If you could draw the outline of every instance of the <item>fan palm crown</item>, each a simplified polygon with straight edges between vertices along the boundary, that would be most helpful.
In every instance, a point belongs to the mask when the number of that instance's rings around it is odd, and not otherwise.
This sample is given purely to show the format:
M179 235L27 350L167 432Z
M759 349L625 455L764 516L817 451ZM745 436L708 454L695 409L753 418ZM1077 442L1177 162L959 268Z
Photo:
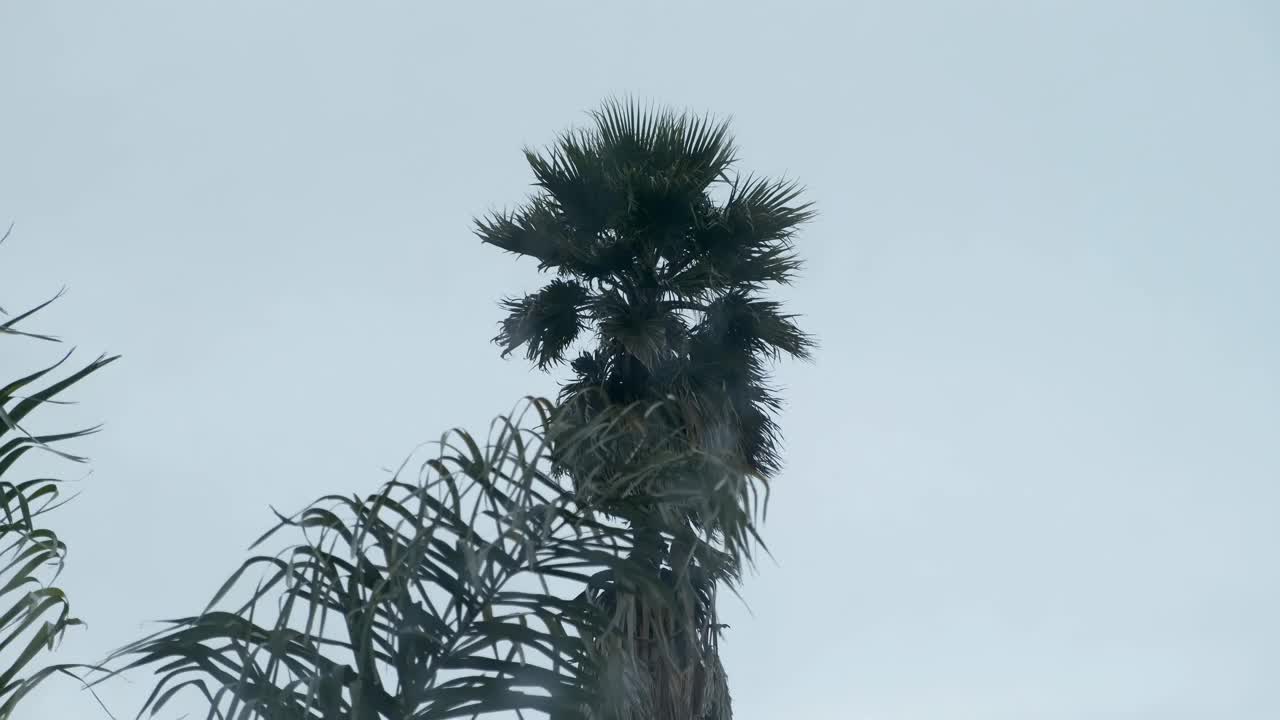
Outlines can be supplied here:
M762 295L771 284L790 284L801 265L791 244L796 228L813 217L811 204L800 202L801 189L793 182L737 174L736 149L725 122L614 100L592 113L592 127L566 132L545 152L524 151L539 189L522 207L477 219L476 230L483 242L538 260L540 269L557 275L538 292L502 301L507 313L494 340L509 354L523 346L528 359L544 370L566 361L574 344L594 330L595 343L570 362L574 377L562 387L560 401L568 408L578 407L583 421L610 405L673 399L679 411L668 419L686 444L737 455L751 475L767 481L779 469L778 428L773 416L781 404L769 381L766 361L784 354L808 360L814 342L777 303Z

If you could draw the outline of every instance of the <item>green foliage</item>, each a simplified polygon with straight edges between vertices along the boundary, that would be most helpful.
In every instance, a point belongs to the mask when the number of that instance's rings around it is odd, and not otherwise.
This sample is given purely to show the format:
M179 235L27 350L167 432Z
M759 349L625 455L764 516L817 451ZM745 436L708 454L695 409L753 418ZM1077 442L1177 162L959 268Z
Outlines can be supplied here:
M57 433L33 434L23 427L31 414L44 406L59 403L59 395L117 358L102 356L59 380L51 380L51 374L65 363L71 352L53 365L10 381L0 389L0 537L0 627L0 651L14 655L0 670L0 720L14 717L19 701L48 676L58 672L71 673L65 666L47 666L23 676L41 652L53 650L69 628L83 623L71 615L69 603L63 591L52 585L62 568L67 550L54 531L42 526L39 519L60 505L60 480L53 478L18 478L19 460L31 450L47 452L76 463L86 459L59 450L52 446L96 432L97 427ZM19 329L16 325L55 301L56 297L0 323L0 334L58 343L56 338Z
M497 419L485 448L462 429L442 437L439 455L424 462L415 482L396 476L368 497L325 496L294 517L284 518L254 546L282 530L292 531L299 540L279 555L254 555L224 584L202 614L172 621L167 629L121 649L109 661L117 671L152 666L160 677L143 710L158 711L177 693L190 689L207 697L210 718L437 719L535 711L557 718L622 719L644 703L608 642L610 627L658 615L693 611L701 573L733 574L731 555L691 557L689 567L662 580L634 558L634 536L556 480L546 430L557 425L552 404L531 398L524 413ZM556 439L566 449L612 441L633 428L598 424ZM611 483L645 482L643 475L678 472L688 458L673 456L610 474ZM223 607L251 571L264 571L244 602ZM614 586L625 587L634 603L621 612L603 597ZM716 473L715 459L702 458L699 469ZM671 649L673 639L654 633L653 642ZM535 429L523 423L529 410L537 415Z
M790 283L801 265L791 246L795 230L814 216L796 184L735 174L736 151L726 123L612 100L592 114L593 127L564 133L546 152L525 151L539 190L523 207L476 220L476 231L484 243L537 259L539 270L555 270L558 277L539 292L502 302L508 314L494 340L507 355L524 345L529 360L544 370L567 360L570 348L590 329L596 341L569 364L575 376L560 388L561 409L551 439L592 427L627 427L607 442L569 447L554 443L558 470L572 478L577 495L632 526L637 552L654 575L664 581L688 569L700 579L683 613L643 612L644 622L596 639L597 646L614 648L615 662L645 699L624 717L675 720L719 720L732 714L716 649L715 586L736 581L734 573L715 573L750 554L759 491L779 469L778 429L773 417L782 403L769 383L767 361L786 355L809 360L814 342L778 304L760 295L772 283ZM647 628L656 625L677 641L674 655L646 648ZM614 584L604 599L620 615L641 601ZM732 470L712 473L699 465L708 456ZM732 563L712 562L717 555L733 559ZM681 458L677 473L668 459Z
M732 441L754 475L767 479L779 469L778 428L771 417L780 405L763 361L785 355L808 360L814 342L777 303L759 296L771 283L790 283L801 265L791 245L795 230L814 216L810 204L800 202L801 189L792 182L739 176L734 172L736 151L726 123L665 110L642 109L634 103L611 101L593 115L593 128L565 133L546 152L525 151L539 191L524 207L476 220L476 232L485 243L538 260L540 270L554 269L560 276L539 292L503 301L508 314L495 340L507 354L522 346L541 370L560 364L587 330L594 330L596 344L571 363L575 376L563 389L561 401L587 403L582 393L589 388L604 388L613 403L683 397L688 413L679 421L691 442ZM716 438L697 436L697 429L711 427Z

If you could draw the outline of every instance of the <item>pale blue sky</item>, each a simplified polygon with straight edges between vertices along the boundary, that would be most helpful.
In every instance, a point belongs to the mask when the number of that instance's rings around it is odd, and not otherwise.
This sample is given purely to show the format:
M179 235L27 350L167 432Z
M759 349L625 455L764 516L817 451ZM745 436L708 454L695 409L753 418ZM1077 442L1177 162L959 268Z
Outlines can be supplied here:
M527 393L551 393L555 382L491 347L501 296L538 282L532 267L475 241L470 217L519 200L530 188L520 146L547 142L609 94L622 93L733 117L745 169L800 178L823 214L798 241L809 268L787 299L823 343L815 366L783 365L787 469L776 484L766 534L775 555L743 589L753 612L728 599L726 657L739 719L894 720L1259 719L1280 717L1280 526L1280 283L1280 10L1267 1L636 3L8 2L0 5L0 221L17 223L2 253L5 307L34 303L66 283L72 290L39 325L78 344L85 356L117 351L126 357L84 387L59 422L106 420L107 431L78 446L96 460L81 497L55 519L72 552L63 583L90 629L70 635L59 658L86 661L139 635L143 622L195 612L270 520L268 503L289 511L324 493L370 490L416 445L457 424L479 430ZM101 718L93 701L56 682L30 706L31 718ZM147 684L108 686L103 695L121 718L136 711ZM49 357L52 349L5 343L4 376Z

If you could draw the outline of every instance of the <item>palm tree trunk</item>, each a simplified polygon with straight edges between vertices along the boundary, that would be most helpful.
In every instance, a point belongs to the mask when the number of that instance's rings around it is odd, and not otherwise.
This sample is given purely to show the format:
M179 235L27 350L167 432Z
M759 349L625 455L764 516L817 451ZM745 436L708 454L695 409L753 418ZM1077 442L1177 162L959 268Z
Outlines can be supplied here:
M639 704L653 715L622 715L629 720L726 720L732 717L726 682L718 654L714 608L697 608L698 600L695 588L677 565L684 566L672 556L673 549L664 537L656 518L641 517L632 520L634 543L632 557L664 581L670 583L682 602L683 611L650 611L637 599L630 607L636 616L622 626L631 630L632 635L623 645L634 649L634 667L646 676L642 686L647 688L651 696Z

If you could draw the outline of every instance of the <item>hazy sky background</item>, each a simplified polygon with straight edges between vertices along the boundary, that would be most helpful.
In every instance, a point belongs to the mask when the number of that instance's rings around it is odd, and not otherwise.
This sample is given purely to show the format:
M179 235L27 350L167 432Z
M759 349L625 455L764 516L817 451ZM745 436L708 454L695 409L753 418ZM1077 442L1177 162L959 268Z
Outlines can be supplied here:
M468 226L473 215L518 202L531 188L520 147L544 144L615 92L732 117L745 169L801 179L822 213L798 241L809 268L787 301L822 342L816 365L784 364L786 460L764 531L774 553L743 590L752 612L728 598L726 659L739 720L1032 720L1280 718L1280 325L1280 10L1266 0L754 3L24 2L0 2L0 221L17 223L1 254L5 308L34 304L66 283L72 291L32 326L78 344L82 361L105 350L125 357L74 392L81 405L45 414L50 427L106 420L106 431L76 446L95 459L81 496L50 519L72 549L63 584L89 630L71 633L58 659L89 661L155 627L141 623L196 612L271 520L268 504L290 512L322 494L372 491L414 446L458 425L478 431L528 393L552 393L556 382L492 347L500 297L538 284L533 265L479 244ZM57 679L24 711L34 718L103 718L90 696ZM0 369L5 378L54 357L58 349L7 340ZM102 695L119 717L132 717L150 684L110 684Z

